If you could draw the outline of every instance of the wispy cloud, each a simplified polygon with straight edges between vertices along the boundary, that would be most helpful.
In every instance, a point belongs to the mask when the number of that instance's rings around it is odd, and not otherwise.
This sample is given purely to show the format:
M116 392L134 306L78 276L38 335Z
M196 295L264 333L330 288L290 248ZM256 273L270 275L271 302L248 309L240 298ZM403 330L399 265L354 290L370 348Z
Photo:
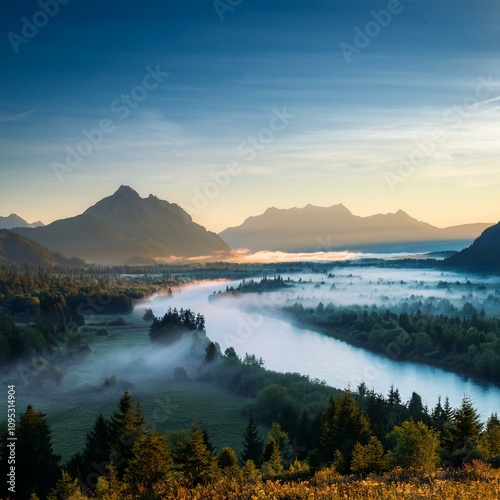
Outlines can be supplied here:
M21 121L29 116L36 111L33 109L28 111L21 113L13 115L1 115L0 113L0 123L4 123L17 122Z

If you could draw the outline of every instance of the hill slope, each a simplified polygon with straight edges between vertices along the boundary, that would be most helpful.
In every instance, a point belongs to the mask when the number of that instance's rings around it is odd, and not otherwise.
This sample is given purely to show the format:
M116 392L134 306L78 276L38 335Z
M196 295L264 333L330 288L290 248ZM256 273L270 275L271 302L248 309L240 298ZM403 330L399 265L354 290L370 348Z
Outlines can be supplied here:
M0 229L0 263L21 265L26 264L37 266L50 267L54 266L77 267L84 265L86 263L78 259L65 259L62 255L53 252L39 244L9 230L4 229Z
M414 243L444 241L463 241L461 248L469 243L491 224L473 224L444 229L440 229L424 222L418 221L401 210L393 214L379 214L367 217L356 216L341 204L328 207L319 207L308 205L303 208L281 209L269 208L264 214L246 219L240 226L229 228L221 232L220 236L233 248L248 248L253 251L266 250L301 251L325 251L343 249L375 249L383 245L394 244L402 246L408 243Z
M82 215L54 222L44 227L32 229L15 229L21 234L65 255L74 255L98 264L118 264L132 258L181 257L193 257L228 251L228 247L216 234L193 222L190 216L176 204L171 204L152 195L143 199L131 187L121 186L114 194L100 201L85 211Z
M445 264L457 267L461 267L467 269L475 269L489 271L500 271L500 221L499 223L487 229L476 239L472 245L458 253L446 259Z

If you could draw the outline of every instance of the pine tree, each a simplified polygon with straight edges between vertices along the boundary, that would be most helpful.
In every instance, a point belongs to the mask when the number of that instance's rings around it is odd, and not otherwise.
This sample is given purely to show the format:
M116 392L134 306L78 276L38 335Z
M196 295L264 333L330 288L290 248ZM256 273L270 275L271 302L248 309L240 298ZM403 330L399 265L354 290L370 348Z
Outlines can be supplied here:
M124 481L127 485L130 493L134 498L154 498L154 491L157 486L166 483L173 463L166 439L161 435L155 432L150 432L143 441L138 444L125 472Z
M207 448L211 453L215 453L216 451L211 441L207 430L203 428L202 433L204 442Z
M210 364L215 361L218 357L219 353L216 345L214 342L210 342L206 348L204 358L202 362L202 366L206 366Z
M109 462L111 450L110 424L101 414L96 419L92 430L87 435L85 445L81 459L82 463L81 468L81 478L86 487L94 489L97 483L98 477L105 474L105 468Z
M352 453L355 443L367 444L369 438L371 433L369 419L362 413L358 404L351 393L346 392L336 400L330 402L324 417L320 442L322 447L323 457L326 462L331 463L335 451L338 450L342 455L343 459L344 471L348 471L352 460Z
M123 496L123 490L124 488L117 475L117 468L110 464L106 468L107 476L99 476L94 495L97 500L122 500Z
M243 445L243 450L241 456L242 463L244 464L250 459L254 464L258 466L261 464L263 448L264 444L262 438L260 438L255 420L252 415L250 416L245 433Z
M296 437L297 451L298 459L302 460L306 457L310 450L312 446L311 431L311 424L309 414L305 409L300 418L297 428Z
M220 469L223 469L235 467L238 465L238 460L235 452L232 448L226 447L221 450L218 459L218 465Z
M208 484L216 478L217 474L217 467L216 456L208 450L202 433L196 424L193 424L190 437L186 442L179 458L179 462L180 467L183 472L185 477L193 487L199 484Z
M487 421L486 428L481 437L481 452L486 459L492 459L490 458L500 457L500 419L496 413L493 413Z
M265 447L262 468L263 475L266 477L273 477L282 473L284 470L279 444L271 437L267 442Z
M453 463L460 463L465 462L473 458L479 458L479 454L477 448L480 438L483 425L480 420L480 417L471 400L468 396L465 396L462 401L461 407L456 410L451 425L447 430L445 441L445 446Z
M138 403L136 412L133 411L133 399L127 390L120 399L118 409L112 414L110 425L111 454L110 458L113 465L117 466L118 476L121 479L129 461L132 457L135 446L143 440L145 436L145 420L139 404Z
M76 500L83 500L86 498L81 492L78 486L78 480L76 479L73 480L69 474L65 471L63 471L62 476L51 491L47 497L47 500L69 500L67 499Z
M226 447L221 450L217 460L218 466L223 475L227 477L234 478L241 478L241 471L238 465L238 460L237 456L235 452L232 448Z
M27 498L32 491L36 491L40 497L44 497L57 481L59 473L58 463L61 458L53 453L51 431L44 413L35 411L33 406L29 405L25 413L20 416L20 421L16 434L17 438L16 455L16 472L17 494L19 498Z
M412 395L408 403L408 407L409 415L415 421L424 421L424 422L428 420L428 416L423 406L421 396L415 392L412 392Z

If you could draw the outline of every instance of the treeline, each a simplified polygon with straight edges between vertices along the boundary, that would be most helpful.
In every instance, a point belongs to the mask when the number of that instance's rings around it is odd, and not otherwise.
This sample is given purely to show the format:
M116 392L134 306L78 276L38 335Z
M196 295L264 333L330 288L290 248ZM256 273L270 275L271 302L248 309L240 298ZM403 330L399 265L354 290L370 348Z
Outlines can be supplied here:
M500 384L500 318L490 318L472 313L472 317L464 317L428 314L418 310L413 313L402 312L398 314L387 309L371 306L336 307L331 304L325 306L320 303L316 308L305 308L299 303L283 310L297 320L299 324L316 329L327 335L373 351L398 360L410 360L431 364L460 373Z
M215 298L219 298L228 295L236 296L242 293L261 293L274 291L289 287L294 281L290 278L285 279L280 275L275 275L272 279L265 276L259 281L254 280L253 278L249 280L243 279L237 287L229 287L227 286L225 291L214 292L209 298L209 300L213 300Z
M119 278L108 275L64 274L57 274L44 270L20 272L10 270L0 270L0 310L20 320L29 320L42 316L51 318L56 321L64 317L69 318L78 323L83 325L83 316L91 314L123 314L131 311L135 301L155 292L161 287L150 284L124 283Z
M189 334L194 332L205 333L205 319L203 315L195 313L189 309L185 309L181 308L180 310L169 308L163 317L159 318L154 317L150 330L150 339L154 342L165 344L170 344L179 340L186 334ZM144 317L151 317L148 313L152 310L147 310Z
M23 327L16 326L10 316L0 314L0 368L16 363L18 372L26 383L42 384L49 381L59 383L62 379L62 374L59 369L64 363L80 359L90 352L86 339L79 332L76 324L61 319L56 326L50 319L39 319L33 324Z
M44 414L37 411L30 405L20 417L16 430L16 498L27 499L71 500L93 498L104 500L181 498L252 498L251 491L261 492L254 498L310 498L310 491L333 493L343 483L368 474L378 474L377 478L387 478L386 485L419 474L425 474L425 483L432 482L438 466L452 467L469 463L464 472L447 472L448 476L475 485L486 500L500 487L500 475L478 459L498 464L500 456L500 419L493 414L484 427L471 402L465 397L459 409L443 408L440 404L433 410L428 423L409 417L391 428L384 445L373 432L371 419L357 402L367 394L346 392L329 402L317 422L302 423L304 434L303 441L296 441L279 423L273 423L264 438L260 434L252 416L242 436L243 450L239 457L231 447L214 450L208 434L195 423L189 431L177 432L165 436L151 429L142 411L140 403L134 403L132 396L126 391L109 419L99 415L87 436L84 448L60 469L60 457L53 452L51 431ZM0 447L1 470L7 475L9 451L3 438ZM309 495L286 496L286 492L296 490L300 486L303 493L309 490ZM3 498L12 498L4 481L1 486ZM306 435L316 436L309 446L305 443ZM374 495L385 491L381 482ZM447 492L452 491L451 480Z
M405 422L420 423L435 432L426 436L426 441L437 436L436 452L440 459L435 461L444 465L457 465L473 458L491 459L500 455L500 421L497 415L492 415L485 429L470 399L465 397L459 409L453 409L447 398L442 402L440 397L434 408L430 409L423 405L421 398L415 391L408 401L403 401L397 388L391 387L387 396L373 392L362 382L355 392L342 392L297 374L280 374L263 369L261 360L247 354L243 360L238 358L232 348L228 348L224 355L220 355L198 375L201 380L207 380L254 399L245 410L259 422L268 426L278 425L293 445L294 458L307 461L313 469L334 463L337 470L343 473L366 471L371 467L358 464L353 467L352 455L355 443L376 445L378 451L383 450L384 460L379 461L381 471L387 466L388 452L394 448L394 429L404 426ZM264 460L257 455L250 457L258 465ZM401 459L408 452L411 456L411 451L407 450L401 454Z

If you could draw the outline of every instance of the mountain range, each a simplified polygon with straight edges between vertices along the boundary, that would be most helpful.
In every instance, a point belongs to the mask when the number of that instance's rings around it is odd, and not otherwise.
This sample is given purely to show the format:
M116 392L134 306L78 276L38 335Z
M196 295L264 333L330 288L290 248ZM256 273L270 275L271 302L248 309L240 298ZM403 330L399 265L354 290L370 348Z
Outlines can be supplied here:
M14 229L16 232L56 252L85 259L93 263L107 265L120 264L130 259L143 258L196 257L228 252L229 248L220 237L192 221L191 217L180 207L151 195L147 198L141 198L137 192L128 186L121 186L114 194L103 199L78 216L56 221L43 227Z
M355 215L340 203L329 207L320 207L309 205L303 208L280 209L270 208L260 215L248 218L239 226L226 229L218 234L231 248L247 248L252 251L264 250L294 252L328 251L345 249L352 250L379 251L386 246L392 251L420 251L423 244L440 243L451 245L452 249L462 249L480 235L487 228L493 223L483 223L454 226L441 229L413 218L400 209L397 213L380 214L364 217Z
M0 216L0 229L26 228L32 228L39 227L45 225L39 221L33 223L29 223L25 220L16 214L12 213L12 214L6 217Z
M129 186L121 186L115 193L99 201L79 215L37 227L16 227L2 235L3 241L0 251L0 261L18 262L14 248L19 248L19 258L25 254L27 262L64 263L61 259L75 257L93 263L102 265L154 263L156 259L169 260L173 258L208 257L222 260L229 255L230 248L247 248L253 251L263 250L293 252L329 251L347 249L353 251L419 252L444 249L460 250L469 245L486 229L494 224L490 223L468 224L441 229L413 218L403 211L362 217L355 215L341 204L328 207L307 206L303 208L282 209L270 208L261 215L248 218L239 226L226 229L218 235L193 222L190 216L179 206L160 199L153 195L143 198ZM31 253L24 252L29 246L26 240L15 240L9 233L20 235L43 247L31 246ZM27 222L14 214L1 219L15 225ZM476 242L472 253L479 255L484 244ZM468 257L460 257L461 253L456 256L457 262Z

